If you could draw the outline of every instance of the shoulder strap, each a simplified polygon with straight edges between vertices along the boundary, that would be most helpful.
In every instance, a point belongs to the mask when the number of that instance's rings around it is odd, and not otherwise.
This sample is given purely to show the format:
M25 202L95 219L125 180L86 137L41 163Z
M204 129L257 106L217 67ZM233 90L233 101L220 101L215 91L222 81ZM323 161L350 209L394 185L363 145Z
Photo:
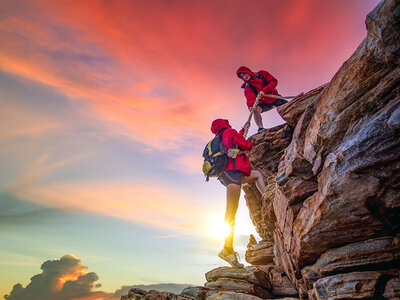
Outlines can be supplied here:
M264 76L257 72L255 74L257 78L262 79L264 87L265 86L268 84L268 83L266 79L265 80Z
M220 136L222 140L222 136L223 132L228 128L225 128L222 130L221 131L218 135L217 133L216 136Z
M243 83L241 87L241 88L245 88L247 86L251 88L255 95L258 95L258 92L256 87L252 84L248 82L247 83ZM268 83L266 79L260 74L256 72L257 73L254 73L257 78L262 79L263 83L263 84L265 87Z
M258 92L256 87L250 83L245 83L245 87L246 86L250 87L256 96L258 95Z

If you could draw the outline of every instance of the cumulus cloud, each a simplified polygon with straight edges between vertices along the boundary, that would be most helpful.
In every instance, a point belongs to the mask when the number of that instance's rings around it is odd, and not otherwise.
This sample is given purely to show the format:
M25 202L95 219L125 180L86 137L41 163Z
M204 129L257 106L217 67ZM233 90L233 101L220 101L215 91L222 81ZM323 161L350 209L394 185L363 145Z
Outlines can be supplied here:
M29 284L25 288L19 283L15 284L10 294L3 297L7 300L24 300L28 299L35 300L61 300L84 299L101 299L106 300L117 299L111 294L99 291L93 291L93 287L94 289L102 286L94 283L98 280L98 275L94 272L87 272L87 267L82 265L81 260L72 255L65 255L59 259L49 260L41 264L42 273L33 276Z
M121 296L128 294L129 288L140 288L148 291L155 290L179 294L188 284L165 283L145 285L125 285L118 289L112 293L108 293L101 291L94 291L95 288L100 288L101 284L94 283L100 279L95 272L87 272L87 267L82 265L81 260L72 255L63 255L60 259L48 260L41 265L42 273L33 276L29 284L25 287L19 283L15 284L10 294L3 296L7 300L84 300L119 300Z

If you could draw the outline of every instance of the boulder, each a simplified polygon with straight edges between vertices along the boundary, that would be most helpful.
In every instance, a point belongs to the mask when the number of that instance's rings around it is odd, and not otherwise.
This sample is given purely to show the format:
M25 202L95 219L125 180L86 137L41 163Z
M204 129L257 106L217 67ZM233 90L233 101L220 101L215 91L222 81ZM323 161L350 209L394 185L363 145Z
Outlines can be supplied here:
M205 283L205 287L214 289L219 290L228 291L232 291L242 293L251 294L263 298L267 298L272 295L266 290L254 284L252 284L244 280L235 279L229 278L220 278L215 281Z
M181 294L187 296L191 297L197 300L203 300L212 295L218 292L218 290L214 290L203 286L191 286L184 288Z
M257 285L266 289L270 289L271 285L269 281L268 274L267 274L253 266L248 266L242 269L227 267L220 267L212 270L206 273L205 275L207 282L212 282L216 281L221 278L226 278L243 280L253 284Z
M249 247L248 248L245 255L245 258L247 262L253 265L265 265L272 262L274 257L273 250L273 242L271 241L263 241L263 240L256 244L253 244Z

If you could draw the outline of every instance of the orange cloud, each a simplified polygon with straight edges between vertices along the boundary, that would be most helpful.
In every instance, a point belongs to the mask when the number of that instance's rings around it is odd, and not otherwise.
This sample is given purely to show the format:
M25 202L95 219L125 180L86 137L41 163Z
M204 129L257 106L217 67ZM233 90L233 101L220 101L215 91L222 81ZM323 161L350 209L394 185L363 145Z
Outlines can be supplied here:
M81 260L72 255L65 255L58 259L48 260L41 265L42 273L34 275L25 288L19 283L15 284L9 295L5 295L4 299L11 300L19 300L32 299L51 300L55 299L64 300L76 299L111 300L119 299L114 294L97 291L92 290L101 286L101 284L94 284L98 279L96 272L87 272L87 267L82 265Z
M26 3L25 9L18 9L18 4L2 2L3 11L15 12L6 16L0 24L0 68L4 71L19 75L56 88L73 99L85 99L87 104L81 111L91 117L96 117L103 121L117 134L122 134L145 144L151 149L169 150L178 144L187 147L189 151L195 151L208 138L210 121L216 117L228 117L239 126L246 120L247 110L238 78L234 74L238 65L247 64L256 70L262 68L267 69L279 79L278 88L282 94L296 94L310 89L329 80L345 58L349 56L359 42L354 40L366 34L363 22L366 13L376 1L351 1L322 2L315 0L283 2L254 1L250 3L239 1L189 1L168 2L162 1L102 1L78 2L38 0ZM267 126L275 125L281 120L271 112L265 120Z
M184 224L190 224L199 230L202 226L202 220L198 219L201 215L206 216L207 212L205 208L203 213L200 212L201 208L195 204L201 202L201 198L194 196L190 196L166 186L142 185L132 182L119 183L113 182L104 182L88 183L80 184L66 184L39 186L19 185L12 191L18 196L53 208L71 210L79 209L124 219L134 222L158 228L177 228Z

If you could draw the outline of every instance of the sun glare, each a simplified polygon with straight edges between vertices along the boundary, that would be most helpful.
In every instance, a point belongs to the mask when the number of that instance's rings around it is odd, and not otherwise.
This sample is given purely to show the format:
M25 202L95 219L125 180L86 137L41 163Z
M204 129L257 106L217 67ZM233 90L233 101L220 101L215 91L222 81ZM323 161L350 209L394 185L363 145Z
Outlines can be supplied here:
M214 237L218 239L223 239L228 235L231 227L222 220L218 220L213 222L210 228L211 234Z

